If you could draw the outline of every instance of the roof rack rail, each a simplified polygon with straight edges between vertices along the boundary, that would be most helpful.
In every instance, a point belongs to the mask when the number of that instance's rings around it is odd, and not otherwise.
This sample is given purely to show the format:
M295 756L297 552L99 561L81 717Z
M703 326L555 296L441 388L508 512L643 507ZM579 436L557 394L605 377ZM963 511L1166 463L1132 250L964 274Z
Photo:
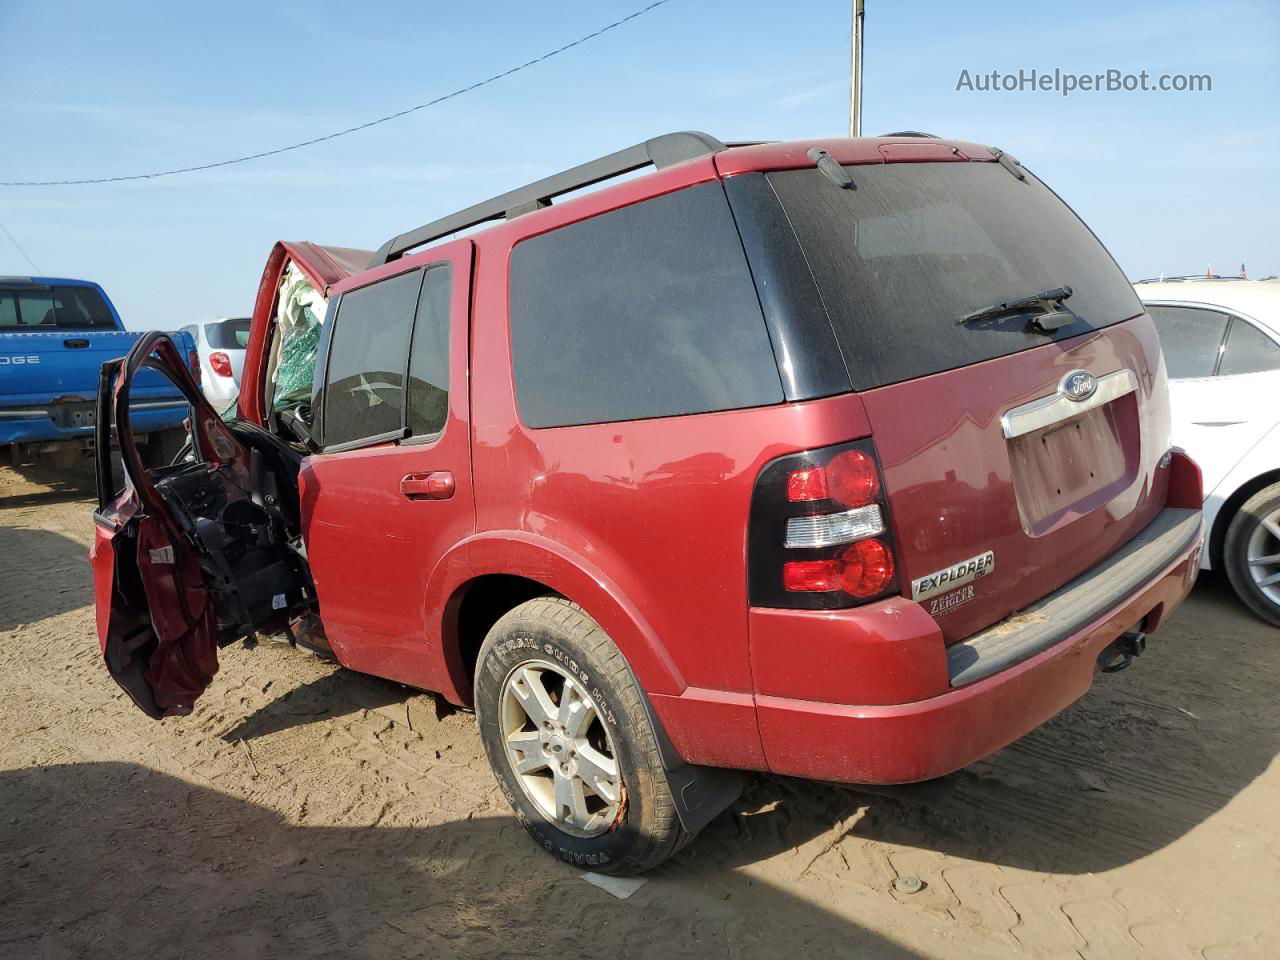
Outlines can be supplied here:
M511 219L550 205L553 198L651 165L658 169L726 150L726 144L708 134L695 131L685 131L663 135L569 169L485 201L392 238L373 255L369 267L377 267L399 258L407 251L464 229L497 219Z
M909 130L886 133L878 136L885 138L892 137L909 137L935 139L940 139L937 135L925 132Z

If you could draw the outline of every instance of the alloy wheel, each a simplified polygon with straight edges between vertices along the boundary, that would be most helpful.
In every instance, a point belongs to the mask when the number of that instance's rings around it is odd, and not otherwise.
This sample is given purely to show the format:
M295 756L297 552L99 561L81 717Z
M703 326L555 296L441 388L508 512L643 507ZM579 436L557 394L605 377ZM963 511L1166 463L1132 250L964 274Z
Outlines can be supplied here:
M550 661L530 660L517 665L503 682L500 727L507 758L526 797L550 823L570 835L587 838L605 833L619 821L625 809L625 793L614 746L596 704L581 682Z
M1262 517L1251 533L1246 544L1246 561L1250 576L1263 595L1280 607L1280 507Z

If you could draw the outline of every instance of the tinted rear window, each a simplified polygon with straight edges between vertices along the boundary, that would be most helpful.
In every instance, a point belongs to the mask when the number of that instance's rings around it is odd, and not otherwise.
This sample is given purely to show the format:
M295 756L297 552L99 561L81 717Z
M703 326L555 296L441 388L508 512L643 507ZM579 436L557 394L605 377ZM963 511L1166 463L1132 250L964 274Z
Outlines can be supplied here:
M247 346L251 321L247 318L242 319L231 319L210 323L206 327L206 337L211 347L215 349L243 349Z
M0 327L26 327L52 329L115 329L115 321L101 294L93 287L24 285L15 287L0 287Z
M1073 212L1033 176L1021 182L997 163L944 162L849 166L856 189L841 189L815 168L771 173L767 176L794 228L824 304L855 389L867 389L978 362L1080 334L1135 316L1143 311L1132 288L1109 254ZM1075 292L1065 304L1079 319L1049 335L1027 333L1025 316L958 325L957 319L975 310L1066 284Z
M745 256L721 186L713 182L661 196L523 241L512 252L510 271L510 320L517 399L524 423L536 427L630 420L741 408L782 402L781 382Z

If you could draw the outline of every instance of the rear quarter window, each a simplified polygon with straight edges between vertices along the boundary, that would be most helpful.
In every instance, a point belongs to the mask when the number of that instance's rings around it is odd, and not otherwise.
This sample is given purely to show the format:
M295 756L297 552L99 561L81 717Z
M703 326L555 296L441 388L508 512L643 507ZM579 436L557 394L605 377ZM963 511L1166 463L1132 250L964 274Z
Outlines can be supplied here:
M521 419L529 427L548 427L682 415L779 403L783 398L777 367L739 236L720 183L708 183L657 197L525 240L513 249L510 264L510 325L515 383Z
M1228 376L1280 370L1280 345L1250 323L1238 317L1233 316L1219 370L1219 375Z

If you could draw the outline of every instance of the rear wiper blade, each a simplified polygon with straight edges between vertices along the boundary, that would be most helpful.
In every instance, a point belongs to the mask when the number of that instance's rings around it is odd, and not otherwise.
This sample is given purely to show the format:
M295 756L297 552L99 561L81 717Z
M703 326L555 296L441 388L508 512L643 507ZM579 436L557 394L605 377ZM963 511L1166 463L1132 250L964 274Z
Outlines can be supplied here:
M963 316L957 320L957 324L965 324L976 321L1025 312L1035 309L1041 310L1041 315L1033 317L1032 324L1046 331L1067 325L1075 320L1074 315L1058 309L1064 301L1072 296L1073 291L1070 286L1064 285L1024 297L979 309Z

